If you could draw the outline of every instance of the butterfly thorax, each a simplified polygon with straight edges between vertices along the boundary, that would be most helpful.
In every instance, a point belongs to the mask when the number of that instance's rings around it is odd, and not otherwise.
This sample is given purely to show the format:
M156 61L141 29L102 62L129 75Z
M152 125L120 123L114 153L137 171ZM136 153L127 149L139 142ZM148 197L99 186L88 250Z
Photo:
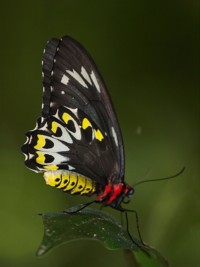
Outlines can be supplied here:
M129 185L124 182L116 183L109 182L104 188L97 196L96 200L98 201L96 202L101 202L108 206L110 206L117 209L120 207L122 202L127 203L123 201L125 200L123 199L127 198L129 199L132 195L134 191L134 189Z

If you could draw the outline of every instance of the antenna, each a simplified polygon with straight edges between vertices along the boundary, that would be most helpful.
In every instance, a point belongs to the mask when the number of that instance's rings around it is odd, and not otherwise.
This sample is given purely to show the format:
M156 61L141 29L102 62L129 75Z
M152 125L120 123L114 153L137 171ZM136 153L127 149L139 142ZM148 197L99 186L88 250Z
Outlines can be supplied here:
M167 177L162 178L154 179L141 180L135 183L134 187L139 185L140 184L148 182L159 181L161 181L171 179L176 177L182 174L184 171L186 167L184 166L179 172L174 175Z

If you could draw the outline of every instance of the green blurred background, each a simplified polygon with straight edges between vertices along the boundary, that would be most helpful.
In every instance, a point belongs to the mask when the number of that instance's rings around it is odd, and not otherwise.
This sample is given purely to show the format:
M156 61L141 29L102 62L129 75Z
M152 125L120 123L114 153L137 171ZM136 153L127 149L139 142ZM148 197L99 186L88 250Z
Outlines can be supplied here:
M159 249L168 259L173 267L199 266L200 258L200 211L199 142L199 94L197 74L198 56L198 7L196 1L130 1L90 1L86 0L44 1L7 1L1 4L0 15L1 38L0 47L1 115L0 150L1 177L0 196L1 209L0 230L0 266L35 266L75 266L126 266L122 251L108 251L100 244L94 241L83 241L73 242L59 248L43 258L38 259L35 254L43 234L41 218L34 215L40 212L58 211L89 199L66 195L45 185L42 175L31 172L23 164L24 158L19 148L25 140L24 133L28 130L34 128L36 119L40 114L42 93L41 58L45 43L49 38L62 36L68 34L80 41L91 53L105 79L117 111L123 134L126 151L126 181L132 184L141 178L160 178L174 174L186 165L186 171L180 177L165 182L144 184L138 187L129 207L137 210L140 217L140 225L143 238L147 243ZM134 233L135 219L130 216L131 228Z

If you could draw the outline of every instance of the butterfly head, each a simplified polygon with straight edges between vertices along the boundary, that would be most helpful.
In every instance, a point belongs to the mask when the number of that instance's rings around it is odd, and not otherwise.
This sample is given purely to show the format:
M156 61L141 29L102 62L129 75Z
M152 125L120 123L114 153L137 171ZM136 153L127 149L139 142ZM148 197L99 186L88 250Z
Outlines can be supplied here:
M134 188L129 185L126 184L125 191L123 195L123 198L121 202L125 204L128 204L130 201L132 197L132 195L133 195L135 190L134 189Z
M115 202L115 204L114 208L119 209L117 208L124 209L121 206L122 202L124 204L128 204L131 200L132 196L134 192L134 188L133 188L129 185L128 184L124 184L123 189L121 193L118 197Z

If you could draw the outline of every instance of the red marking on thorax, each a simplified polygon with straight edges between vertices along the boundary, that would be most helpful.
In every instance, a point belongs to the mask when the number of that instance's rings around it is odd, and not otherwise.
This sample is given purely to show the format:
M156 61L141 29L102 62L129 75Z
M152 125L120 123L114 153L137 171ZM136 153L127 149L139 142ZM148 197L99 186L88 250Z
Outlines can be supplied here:
M107 204L109 204L114 201L117 197L117 196L121 194L123 188L123 184L121 183L119 184L113 185L113 190L112 194L109 199L108 198Z
M104 190L102 194L98 195L96 199L98 201L100 201L107 197L108 195L112 190L112 184L110 183L107 185L106 185Z
M119 184L115 184L109 183L110 184L106 185L104 190L101 194L97 196L96 200L98 201L102 201L103 200L107 197L109 197L107 201L106 200L106 204L109 204L116 200L117 197L122 193L124 184L120 183Z

